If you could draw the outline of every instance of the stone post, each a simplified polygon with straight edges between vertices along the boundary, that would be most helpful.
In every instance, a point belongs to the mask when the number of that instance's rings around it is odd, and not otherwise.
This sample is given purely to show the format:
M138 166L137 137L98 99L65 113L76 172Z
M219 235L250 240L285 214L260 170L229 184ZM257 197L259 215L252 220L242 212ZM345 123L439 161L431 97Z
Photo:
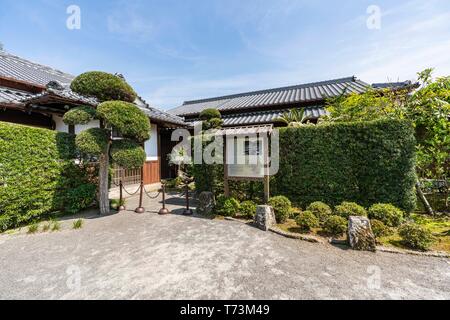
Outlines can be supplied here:
M268 231L272 226L276 224L275 216L274 211L272 207L267 205L261 205L257 207L257 209L256 214L254 220L256 227L264 231Z

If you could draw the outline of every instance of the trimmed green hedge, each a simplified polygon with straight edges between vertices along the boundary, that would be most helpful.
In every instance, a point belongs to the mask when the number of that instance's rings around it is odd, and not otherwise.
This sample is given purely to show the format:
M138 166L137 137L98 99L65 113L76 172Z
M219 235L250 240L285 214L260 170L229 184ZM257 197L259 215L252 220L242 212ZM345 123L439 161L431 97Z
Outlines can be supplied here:
M280 157L280 168L272 186L272 193L285 195L295 204L305 207L315 201L321 201L334 206L344 201L354 201L368 208L375 203L390 203L409 212L415 208L416 202L414 185L416 177L415 170L415 142L413 126L408 122L396 120L381 120L372 122L338 123L315 126L307 126L292 128L281 128L280 133L280 150L284 150Z
M42 129L0 122L0 231L26 223L47 214L57 211L73 212L91 204L95 196L95 187L88 182L88 174L73 162L76 157L74 135Z

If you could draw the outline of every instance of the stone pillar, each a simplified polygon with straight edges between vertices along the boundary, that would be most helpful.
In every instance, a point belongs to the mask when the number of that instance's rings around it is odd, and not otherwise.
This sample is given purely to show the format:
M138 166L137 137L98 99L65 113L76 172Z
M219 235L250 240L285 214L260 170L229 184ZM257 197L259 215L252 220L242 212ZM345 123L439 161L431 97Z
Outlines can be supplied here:
M348 238L350 246L355 250L370 251L376 252L376 242L375 237L372 231L370 221L367 217L357 216L349 216L348 233Z
M198 214L205 215L211 215L213 212L214 208L216 204L214 194L211 192L201 192L199 196L199 201L196 209Z
M268 231L270 227L271 227L276 224L275 216L274 211L272 207L267 205L259 205L261 206L257 206L257 209L256 214L254 220L256 227L264 231Z

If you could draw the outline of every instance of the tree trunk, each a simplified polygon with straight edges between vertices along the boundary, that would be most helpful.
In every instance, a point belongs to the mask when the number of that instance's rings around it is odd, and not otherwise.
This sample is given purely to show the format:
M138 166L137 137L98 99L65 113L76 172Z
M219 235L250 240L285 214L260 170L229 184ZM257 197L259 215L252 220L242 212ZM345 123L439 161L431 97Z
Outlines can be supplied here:
M416 183L416 191L426 210L429 215L434 215L434 212L431 206L425 196L422 190L421 191L420 183L418 180Z
M110 210L109 195L109 146L107 152L99 157L99 202L100 214L103 215L109 214Z

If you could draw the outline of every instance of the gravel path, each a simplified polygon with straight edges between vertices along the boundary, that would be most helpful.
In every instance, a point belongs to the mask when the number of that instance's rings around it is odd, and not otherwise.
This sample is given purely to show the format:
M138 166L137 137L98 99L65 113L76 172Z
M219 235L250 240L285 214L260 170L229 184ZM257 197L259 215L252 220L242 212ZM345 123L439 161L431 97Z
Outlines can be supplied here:
M148 212L142 215L126 212L105 217L86 219L83 229L31 235L0 235L0 299L185 299L446 299L450 299L450 259L381 253L368 253L351 251L325 244L315 244L281 237L272 233L266 233L238 222L211 220L177 215L161 216Z

